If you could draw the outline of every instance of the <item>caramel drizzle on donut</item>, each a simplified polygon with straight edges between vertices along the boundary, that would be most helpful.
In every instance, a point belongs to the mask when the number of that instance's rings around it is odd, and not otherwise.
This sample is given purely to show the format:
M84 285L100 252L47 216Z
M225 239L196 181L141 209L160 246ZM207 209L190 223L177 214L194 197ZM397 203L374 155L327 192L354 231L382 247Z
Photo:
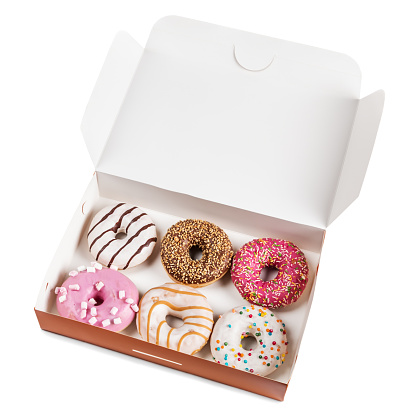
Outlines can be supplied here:
M212 323L214 323L213 319L211 319L207 317L203 316L196 315L194 316L188 316L183 318L183 322L184 321L190 318L199 318L204 319Z
M113 255L108 264L107 267L110 267L117 256L124 248L132 242L132 240L139 236L140 233L150 227L155 226L155 224L153 223L149 223L138 230L136 234L129 238L129 240ZM130 263L130 262L135 255L139 253L137 252L130 258L128 263ZM146 246L142 245L141 248L145 247ZM127 267L126 265L125 269Z
M126 210L120 217L117 223L112 227L106 230L93 240L93 241L89 247L90 250L90 252L92 247L96 242L98 240L105 234L108 232L113 231L115 234L120 227L122 223L123 218L128 214L130 213L135 209L137 209L137 207L133 207L133 208Z
M159 325L158 324L156 339L156 345L160 344L159 343L159 336L160 330L163 324L167 324L168 323L164 320L162 321L161 321Z
M88 237L92 231L101 223L105 220L111 215L113 214L116 209L125 204L126 203L119 203L105 215L90 229L87 235Z
M204 307L200 306L195 306L177 307L166 301L158 301L153 304L150 309L148 314L147 325L147 340L149 343L149 332L151 313L152 315L153 310L157 305L161 305L161 304L165 305L171 309L177 311L181 311L191 309L202 309L208 311L212 314L212 310L209 308ZM174 328L172 328L169 333L167 341L169 340L169 336L171 332ZM169 347L168 344L167 347Z
M158 290L156 289L164 290L176 293L183 294L198 296L200 296L206 298L203 294L192 292L178 290L176 289L159 286L160 287L151 288L147 293L153 290Z
M201 324L188 322L183 324L188 325L192 325L204 328L210 331L211 333L211 328L203 324Z
M138 307L139 307L139 310L137 314L137 319L138 331L141 336L140 326L140 322L141 318L140 319L141 312L140 314L141 310L141 307L144 296L143 295L141 299L140 299Z
M189 336L190 335L198 335L205 339L206 343L208 340L205 336L198 332L192 331L194 332L188 332L183 335L180 339L178 343L177 350L178 351L180 351L180 348L181 344L185 337Z
M171 333L174 329L175 328L171 328L169 332L168 331L167 340L167 348L169 348L169 340Z

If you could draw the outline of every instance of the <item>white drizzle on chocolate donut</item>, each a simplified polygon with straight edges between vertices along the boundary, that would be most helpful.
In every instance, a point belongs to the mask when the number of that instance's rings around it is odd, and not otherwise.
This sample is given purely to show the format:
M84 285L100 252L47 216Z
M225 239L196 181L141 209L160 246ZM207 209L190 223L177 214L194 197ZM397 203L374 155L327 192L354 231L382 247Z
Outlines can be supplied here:
M107 267L116 266L120 269L126 269L138 265L148 258L151 253L157 241L156 230L155 225L149 215L142 211L136 206L124 203L120 203L111 207L106 207L97 213L93 219L87 236L89 249L96 260ZM126 236L122 238L118 237L119 232Z

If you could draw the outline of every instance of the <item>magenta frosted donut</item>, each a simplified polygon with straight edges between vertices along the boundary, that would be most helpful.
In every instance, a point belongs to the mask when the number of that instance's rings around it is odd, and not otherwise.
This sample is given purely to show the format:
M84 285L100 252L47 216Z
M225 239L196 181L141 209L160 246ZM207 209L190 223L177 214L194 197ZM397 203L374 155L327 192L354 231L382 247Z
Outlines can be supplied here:
M298 300L305 288L308 280L308 267L306 259L302 251L292 243L284 240L268 238L263 238L250 241L243 246L236 254L233 260L231 271L232 280L235 286L244 299L253 304L270 308L278 308L286 306ZM268 281L264 281L260 278L261 272L264 267L275 267L278 271L277 276L272 280Z
M138 310L139 293L134 283L124 275L113 269L104 268L97 263L90 267L81 266L75 271L71 271L62 286L55 289L57 295L56 302L58 312L61 316L83 322L109 330L118 332L126 328L133 320Z

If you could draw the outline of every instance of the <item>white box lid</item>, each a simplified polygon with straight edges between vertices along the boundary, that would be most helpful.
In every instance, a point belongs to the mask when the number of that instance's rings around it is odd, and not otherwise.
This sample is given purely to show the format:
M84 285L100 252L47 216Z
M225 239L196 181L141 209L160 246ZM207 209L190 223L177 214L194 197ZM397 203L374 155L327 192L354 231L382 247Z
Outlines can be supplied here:
M216 202L324 229L358 196L368 164L383 108L384 94L381 90L359 100L361 75L357 64L347 55L178 17L167 17L157 22L144 49L124 32L117 35L104 64L83 118L82 131L96 170Z

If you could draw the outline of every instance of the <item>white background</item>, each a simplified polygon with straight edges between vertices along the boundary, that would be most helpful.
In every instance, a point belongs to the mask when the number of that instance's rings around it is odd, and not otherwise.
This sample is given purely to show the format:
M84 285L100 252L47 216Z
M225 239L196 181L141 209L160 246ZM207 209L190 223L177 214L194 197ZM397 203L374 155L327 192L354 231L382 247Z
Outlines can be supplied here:
M417 145L416 122L417 68L416 51L417 25L410 1L327 1L323 0L261 1L231 0L75 1L39 1L0 2L0 53L1 225L2 297L1 310L0 373L2 381L0 411L11 412L33 409L40 413L92 412L97 413L154 411L159 412L264 412L301 413L307 411L327 413L416 412L416 274L416 167ZM38 290L50 261L93 171L79 128L84 109L110 44L117 31L126 30L144 46L154 21L170 13L346 53L358 61L363 73L363 96L383 87L386 92L386 104L378 136L360 198L329 227L323 251L315 297L293 376L283 403L42 331L39 327L33 310Z

